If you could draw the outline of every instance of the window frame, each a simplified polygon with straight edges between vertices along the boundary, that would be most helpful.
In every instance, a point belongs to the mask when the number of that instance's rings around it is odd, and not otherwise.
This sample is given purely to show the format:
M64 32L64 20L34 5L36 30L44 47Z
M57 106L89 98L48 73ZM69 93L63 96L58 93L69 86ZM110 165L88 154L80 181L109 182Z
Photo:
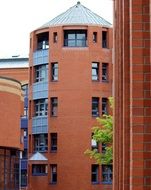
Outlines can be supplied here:
M108 63L102 63L102 82L108 82L108 77L109 79L108 72ZM104 73L105 70L105 75Z
M58 81L58 62L53 62L55 63L51 63L51 81L56 82L54 81ZM57 74L56 75L56 73L57 73Z
M99 77L100 79L99 75L99 71L100 63L98 62L92 62L92 70L91 68L92 74L92 81L99 81ZM97 74L93 74L93 72L95 73ZM95 78L96 78L96 79L95 80Z
M64 47L87 47L87 30L85 29L81 30L64 30ZM84 39L79 38L78 34L79 36L80 34L84 34ZM74 45L68 44L71 42L73 42ZM68 35L73 35L73 38L69 38L71 37ZM79 41L81 44L82 45L79 45Z
M104 97L102 99L102 115L106 114L107 116L108 112L108 98ZM104 108L105 106L105 110Z
M34 79L35 83L39 82L43 82L48 80L48 64L44 64L42 65L38 65L34 66L34 72L35 70Z
M48 172L47 172L47 164L32 164L32 176L46 176ZM37 170L37 169L39 170L40 169L40 172L39 171L38 172L33 170ZM40 168L36 168L36 166L38 167L39 166ZM35 168L33 168L35 166ZM42 171L42 170L44 170ZM45 171L43 172L43 171ZM42 168L43 167L43 168Z
M99 107L100 98L98 97L92 97L92 117L99 117L100 113L100 105ZM95 107L95 108L94 109L94 107ZM95 115L95 113L96 113L96 114Z
M53 117L57 117L58 115L58 97L51 97L51 116Z
M112 184L113 176L113 166L111 165L104 165L103 163L102 168L102 183L105 184ZM107 181L105 180L104 182L103 178L104 180L103 175L106 175L108 180ZM104 168L105 167L111 167L106 170L108 171L104 171L103 167ZM111 178L110 176L111 174ZM108 170L109 169L111 170Z
M42 99L34 100L34 116L36 117L43 116L47 116L48 114L48 99L46 98L44 99ZM43 105L43 109L41 109L42 107Z
M34 152L38 152L36 151L41 152L47 152L48 150L48 135L46 134L35 134L34 133L33 138ZM42 139L42 135L44 135L44 139ZM46 142L41 142L44 140Z
M57 143L58 145L58 134L56 133L51 133L50 135L51 139L51 143L50 150L52 152L57 152L57 147L58 149L57 145L58 147Z
M97 164L92 164L91 167L91 180L92 184L98 184L99 182L99 165ZM93 178L94 178L97 180L93 180ZM95 171L92 170L95 169ZM95 168L92 167L97 167ZM96 176L94 176L94 175L95 175Z
M50 164L50 184L57 184L57 164ZM55 171L52 170L55 169ZM55 180L53 179L56 178Z

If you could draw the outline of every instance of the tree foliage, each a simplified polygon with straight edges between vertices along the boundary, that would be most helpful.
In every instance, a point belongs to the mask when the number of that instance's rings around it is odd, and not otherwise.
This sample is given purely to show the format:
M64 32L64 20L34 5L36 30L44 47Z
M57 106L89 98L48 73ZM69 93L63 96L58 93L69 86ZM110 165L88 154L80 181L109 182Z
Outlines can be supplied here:
M106 145L105 147L105 151L101 152L97 152L99 151L96 149L91 150L89 149L88 148L85 152L86 156L87 154L91 159L95 159L96 163L101 164L111 164L113 160L113 145L112 147L113 139L113 119L112 115L108 115L104 114L101 118L96 118L98 125L93 127L92 130L93 135L92 138L94 140L98 143L101 143ZM110 107L113 108L113 99L111 96L109 99Z

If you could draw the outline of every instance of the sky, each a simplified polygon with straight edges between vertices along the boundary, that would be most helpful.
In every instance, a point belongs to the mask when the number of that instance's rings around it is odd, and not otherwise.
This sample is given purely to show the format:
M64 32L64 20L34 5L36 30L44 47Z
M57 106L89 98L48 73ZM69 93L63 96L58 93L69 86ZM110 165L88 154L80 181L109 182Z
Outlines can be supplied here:
M0 34L0 58L10 57L15 55L19 55L22 57L27 57L29 53L29 36L31 32L41 26L68 9L76 4L78 0L0 0L0 29L1 27ZM99 15L111 23L113 23L113 0L80 0L81 4L88 8L92 11Z

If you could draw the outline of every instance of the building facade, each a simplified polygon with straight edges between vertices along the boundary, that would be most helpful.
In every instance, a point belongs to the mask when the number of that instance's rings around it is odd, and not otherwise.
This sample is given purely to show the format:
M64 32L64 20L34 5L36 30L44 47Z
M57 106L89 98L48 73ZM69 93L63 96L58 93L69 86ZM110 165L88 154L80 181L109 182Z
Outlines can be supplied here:
M22 189L26 188L27 186L27 171L28 147L28 64L28 59L27 57L13 56L11 57L5 58L1 58L0 61L0 76L6 77L10 77L19 81L20 81L21 85L24 102L24 109L23 113L21 117L20 126L23 132L24 143L24 147L21 154L20 161L20 185Z
M23 111L23 99L21 89L21 85L19 81L9 78L4 77L0 77L0 108L1 106L0 113L0 166L0 189L3 190L19 190L20 182L19 177L19 173L20 151L23 150L23 131L21 131L20 126L20 116L22 115ZM14 110L15 107L15 112Z
M111 24L79 3L69 9L65 12L44 25L31 33L30 38L30 62L29 98L29 168L29 179L29 190L52 189L61 190L69 190L98 189L102 188L111 189L112 177L111 166L99 166L88 157L84 155L85 150L93 145L91 143L92 132L91 128L96 122L96 118L107 112L108 108L108 102L107 98L112 95L112 31ZM100 145L100 152L102 148Z
M151 77L150 79L151 73L150 40L151 27L150 29L151 19L150 18L151 2L148 0L130 0L132 1L124 0L115 0L114 19L114 51L115 55L114 73L114 86L115 106L114 115L115 119L114 124L114 183L114 190L151 190L151 115Z

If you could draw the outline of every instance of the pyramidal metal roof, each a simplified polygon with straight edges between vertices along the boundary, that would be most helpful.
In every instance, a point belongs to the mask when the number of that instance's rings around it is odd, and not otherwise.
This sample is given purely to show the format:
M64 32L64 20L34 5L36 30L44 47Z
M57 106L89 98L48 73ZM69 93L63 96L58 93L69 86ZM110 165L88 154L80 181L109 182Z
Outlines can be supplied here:
M77 4L70 8L65 12L59 15L50 21L40 27L41 28L49 27L53 26L62 25L96 25L100 25L106 27L110 27L112 26L111 23L110 23L103 18L93 12L84 6L78 1Z
M29 159L29 161L47 161L48 160L44 155L39 152L36 152L36 153L32 155Z

